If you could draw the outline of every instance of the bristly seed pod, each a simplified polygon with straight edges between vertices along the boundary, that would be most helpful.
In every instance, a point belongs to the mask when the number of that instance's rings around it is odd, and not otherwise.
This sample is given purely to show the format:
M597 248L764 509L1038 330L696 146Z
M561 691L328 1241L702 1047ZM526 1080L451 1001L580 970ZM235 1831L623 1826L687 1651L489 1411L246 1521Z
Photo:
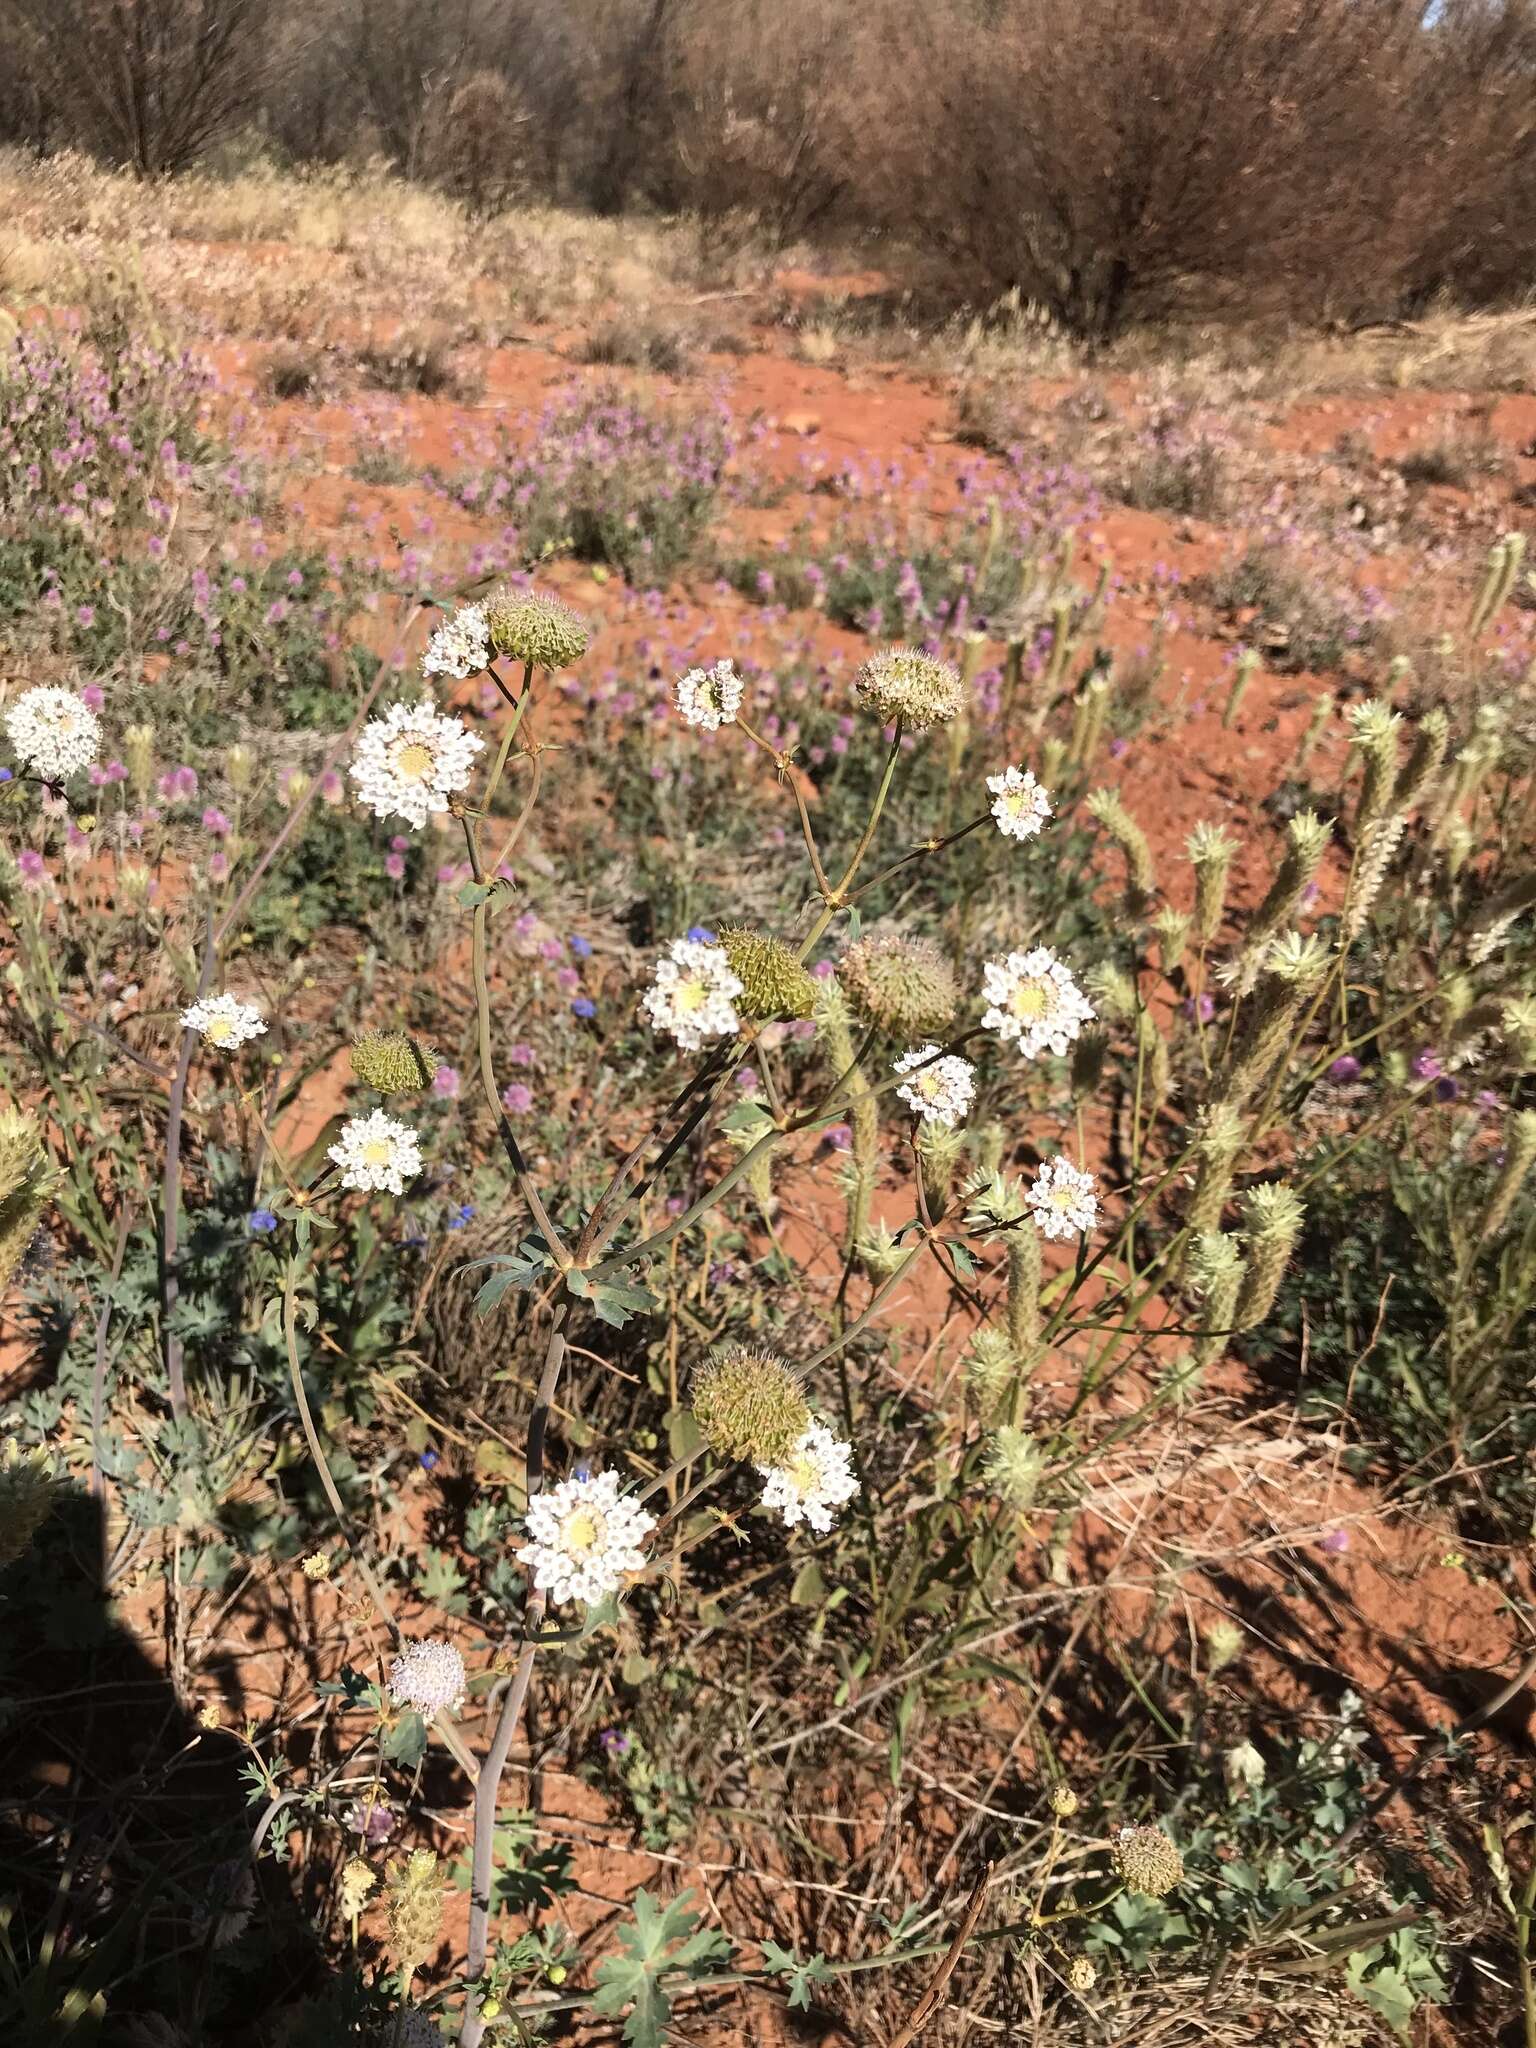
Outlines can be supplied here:
M854 942L842 956L837 976L852 1005L867 1022L909 1043L943 1035L954 1018L960 997L953 968L934 942L876 931Z
M540 591L504 588L486 604L486 623L491 642L497 653L539 669L554 671L571 666L584 656L591 636L587 621L561 601Z
M357 1080L385 1096L418 1091L431 1085L438 1063L431 1049L407 1033L373 1030L355 1040L350 1052L350 1063Z
M722 1459L774 1466L788 1465L795 1447L810 1426L811 1418L800 1376L780 1356L763 1348L733 1342L717 1349L695 1371L691 1391L693 1415L709 1447Z
M1164 1897L1183 1880L1183 1863L1178 1849L1160 1828L1149 1826L1122 1827L1111 1837L1110 1850L1112 1867L1128 1892L1156 1899Z
M24 1556L59 1494L60 1486L50 1454L40 1446L23 1452L14 1438L8 1438L0 1449L0 1571Z
M911 648L898 646L883 650L867 659L854 674L854 690L859 701L873 709L885 725L900 723L910 732L921 732L936 723L945 723L956 717L965 705L965 692L959 671L951 664Z
M808 1018L814 1010L819 992L817 982L782 941L740 926L724 926L719 933L719 942L743 989L736 1000L739 1014L755 1021Z

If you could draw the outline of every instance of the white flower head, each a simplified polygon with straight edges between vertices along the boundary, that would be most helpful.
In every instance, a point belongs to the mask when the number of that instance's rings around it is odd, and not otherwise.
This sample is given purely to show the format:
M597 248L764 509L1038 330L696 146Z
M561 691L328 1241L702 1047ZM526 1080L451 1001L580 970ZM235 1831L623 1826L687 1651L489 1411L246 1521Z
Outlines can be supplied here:
M954 1054L935 1059L940 1047L930 1043L904 1055L893 1063L893 1072L912 1076L895 1090L898 1096L923 1122L954 1128L967 1116L975 1093L975 1067L968 1061Z
M430 699L419 705L394 704L383 718L370 721L362 731L349 773L363 802L380 818L400 816L419 829L431 815L447 812L449 796L465 787L484 741L466 728L458 718L438 713Z
M990 1005L981 1021L1005 1042L1015 1041L1023 1058L1036 1058L1046 1049L1061 1056L1096 1014L1066 966L1047 948L1037 948L1024 953L1009 953L1004 960L985 962L983 995Z
M415 1710L428 1719L440 1712L461 1707L466 1689L466 1672L459 1649L445 1640L432 1639L405 1643L391 1665L387 1689L395 1707Z
M47 782L61 782L89 767L97 758L100 742L100 725L94 713L72 692L56 685L41 685L25 692L9 707L5 715L6 730L21 759Z
M1005 836L1024 841L1038 834L1053 811L1052 802L1031 771L1010 766L1002 774L986 777L986 785L993 797L991 812L1000 832Z
M403 1194L406 1181L417 1177L423 1165L418 1137L409 1127L377 1109L366 1116L352 1118L343 1125L338 1142L329 1148L327 1156L341 1168L341 1186L351 1189Z
M488 622L484 606L472 603L459 608L432 633L422 657L421 670L424 676L445 676L455 680L463 680L486 669L491 658Z
M265 1033L267 1026L258 1009L241 1001L229 992L195 1002L182 1012L179 1020L183 1029L195 1031L209 1044L221 1050L232 1051L249 1040Z
M1073 1166L1064 1156L1058 1156L1042 1164L1027 1195L1030 1210L1042 1235L1051 1240L1066 1241L1093 1228L1098 1221L1098 1200L1094 1175Z
M618 1590L626 1574L642 1570L645 1562L642 1544L657 1520L620 1492L621 1476L612 1470L589 1473L584 1468L552 1488L532 1496L525 1521L529 1542L515 1555L531 1572L535 1589L547 1593L556 1605L575 1601L590 1607Z
M744 682L729 660L722 660L707 669L693 668L679 677L673 690L677 710L688 725L710 731L718 730L722 725L735 722L743 700Z
M731 967L725 950L721 946L681 937L657 964L653 985L642 998L641 1007L655 1029L670 1034L682 1050L698 1051L707 1040L736 1033L740 1023L734 999L743 993L743 984Z
M834 1437L824 1424L813 1422L799 1441L789 1463L781 1467L757 1466L766 1481L761 1500L765 1507L779 1510L786 1526L793 1527L803 1521L820 1534L831 1530L835 1510L859 1492L859 1484L850 1467L851 1445Z

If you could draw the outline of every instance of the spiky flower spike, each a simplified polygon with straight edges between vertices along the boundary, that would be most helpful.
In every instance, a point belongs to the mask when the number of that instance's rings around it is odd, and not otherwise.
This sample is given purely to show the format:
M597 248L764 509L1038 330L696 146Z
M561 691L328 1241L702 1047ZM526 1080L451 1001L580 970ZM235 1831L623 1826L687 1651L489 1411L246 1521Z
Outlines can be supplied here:
M730 968L742 985L736 1004L739 1014L754 1021L810 1018L816 1004L819 986L788 946L777 939L739 926L725 926L718 934Z
M1033 1506L1044 1465L1044 1457L1034 1436L1015 1426L1004 1423L993 1434L982 1466L982 1476L994 1495L1007 1506L1021 1513L1026 1512Z
M146 796L154 780L156 733L154 727L148 723L138 722L129 725L122 734L121 746L130 786L138 797Z
M1201 1334L1195 1350L1196 1371L1205 1370L1220 1354L1234 1327L1236 1306L1245 1271L1236 1236L1211 1231L1196 1238L1191 1255L1191 1280L1202 1301Z
M355 1039L350 1051L350 1062L354 1076L363 1084L386 1096L418 1091L430 1085L437 1067L436 1057L431 1048L407 1033L372 1030Z
M430 1958L437 1946L441 1929L446 1888L438 1871L436 1854L419 1848L405 1861L391 1864L388 1875L388 1921L390 1954L404 1977L408 1978Z
M50 1455L40 1446L23 1453L14 1438L8 1438L0 1450L0 1571L17 1561L30 1547L37 1530L50 1512L59 1485Z
M585 655L591 634L586 620L557 598L536 590L520 591L507 588L497 592L485 608L485 621L495 652L537 668L552 671L570 667Z
M1293 932L1273 941L1264 957L1264 973L1259 977L1246 1036L1224 1075L1217 1082L1215 1098L1240 1109L1273 1075L1279 1065L1290 1057L1292 1032L1301 1004L1328 964L1329 948L1317 935L1306 937Z
M1242 1206L1248 1240L1247 1268L1237 1301L1235 1323L1239 1330L1251 1330L1263 1322L1271 1310L1284 1271L1294 1251L1305 1213L1304 1205L1293 1189L1282 1182L1259 1184L1247 1192Z
M1303 897L1318 868L1331 836L1332 824L1319 818L1315 812L1307 808L1296 813L1286 824L1287 847L1267 893L1259 907L1245 937L1245 952L1256 956L1261 945L1294 920Z
M1192 1239L1218 1230L1237 1158L1245 1137L1246 1122L1238 1108L1219 1103L1208 1106L1203 1114L1194 1146L1199 1160L1194 1194L1187 1220Z
M1127 865L1126 902L1131 914L1139 914L1156 889L1156 874L1150 847L1145 835L1124 804L1117 791L1103 787L1087 796L1085 807L1123 854Z
M1350 744L1359 750L1364 763L1362 785L1355 826L1357 836L1384 815L1390 804L1397 775L1401 716L1382 700L1371 700L1352 708L1349 715L1353 730Z
M1536 1162L1536 1111L1522 1110L1512 1115L1506 1125L1503 1164L1490 1196L1479 1234L1485 1240L1495 1235L1503 1226L1522 1186Z
M34 1121L22 1115L13 1113L0 1116L0 1298L4 1294L33 1237L47 1200L53 1173Z
M933 941L877 931L853 943L844 954L837 975L851 1003L866 1022L908 1042L943 1035L954 1018L960 997L953 967Z
M875 654L859 667L853 681L858 700L876 711L884 724L902 723L908 731L922 731L936 723L946 723L959 715L966 696L959 672L952 664L907 647L893 647Z
M1443 708L1436 706L1426 711L1418 723L1410 750L1393 793L1391 808L1398 811L1412 810L1423 802L1441 768L1449 740L1450 724L1448 715Z
M1229 870L1236 851L1236 844L1221 827L1203 822L1195 828L1186 842L1187 856L1195 869L1196 887L1194 922L1197 942L1204 947L1214 940L1222 920Z
M1157 1826L1123 1826L1112 1835L1110 1845L1111 1865L1128 1892L1156 1899L1164 1897L1181 1882L1184 1874L1181 1855L1169 1837Z
M1164 907L1152 920L1152 927L1158 938L1161 969L1165 977L1172 977L1182 965L1187 950L1191 926L1191 917L1170 907Z
M783 1359L766 1349L733 1342L717 1349L697 1368L692 1381L693 1416L710 1448L722 1459L772 1466L787 1465L812 1422L800 1378Z

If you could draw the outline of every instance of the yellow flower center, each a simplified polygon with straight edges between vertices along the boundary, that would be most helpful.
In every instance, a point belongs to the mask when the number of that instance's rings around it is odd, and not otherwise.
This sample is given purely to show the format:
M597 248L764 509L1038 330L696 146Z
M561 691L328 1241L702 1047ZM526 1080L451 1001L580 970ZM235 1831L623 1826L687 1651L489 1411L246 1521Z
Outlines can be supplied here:
M362 1151L362 1159L368 1166L378 1168L389 1164L393 1155L393 1148L389 1139L382 1137L376 1137L366 1142Z
M566 1548L573 1553L581 1555L590 1554L601 1542L604 1532L603 1518L589 1506L580 1506L573 1511L564 1524L562 1534Z
M804 1500L816 1489L820 1477L817 1465L808 1454L801 1454L789 1469L790 1482L799 1499Z
M221 1044L226 1042L233 1036L234 1026L233 1022L227 1015L216 1015L209 1020L207 1027L207 1035L211 1042Z
M675 996L675 1007L680 1013L689 1014L696 1012L704 1006L707 998L707 988L701 980L688 980L678 983Z
M1046 1014L1050 1006L1050 983L1042 977L1021 982L1012 994L1009 1005L1013 1015L1022 1020L1036 1019Z
M1076 1189L1063 1185L1057 1185L1052 1190L1049 1198L1051 1206L1059 1211L1066 1212L1075 1206L1077 1199Z
M398 772L405 779L415 781L424 780L434 769L434 758L430 749L421 741L411 741L396 753L395 764Z

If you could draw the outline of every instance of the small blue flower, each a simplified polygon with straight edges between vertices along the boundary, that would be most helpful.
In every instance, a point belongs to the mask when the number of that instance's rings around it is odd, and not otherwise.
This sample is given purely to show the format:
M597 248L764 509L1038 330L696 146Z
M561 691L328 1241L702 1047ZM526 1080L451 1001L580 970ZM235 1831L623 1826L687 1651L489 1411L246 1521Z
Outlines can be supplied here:
M7 767L0 767L0 784L7 783L13 779L13 771Z
M688 928L686 936L689 940L700 943L711 944L716 943L716 933L710 928L700 925L695 925Z
M584 1463L576 1465L573 1476L578 1483L585 1483L590 1480L591 1474L590 1467Z
M569 942L569 949L574 956L581 959L591 958L593 951L591 943L583 935L573 935Z
M419 1463L424 1470L431 1472L436 1468L439 1462L439 1453L430 1447L420 1452Z
M253 1210L248 1217L248 1229L251 1233L265 1235L274 1231L278 1226L279 1219L271 1210L263 1207Z
M571 1007L572 1014L578 1018L584 1019L592 1019L596 1013L596 1005L592 999L585 997L579 997L573 1000Z
M451 1213L446 1226L450 1231L460 1230L472 1219L475 1213L474 1205L466 1203L458 1206Z

